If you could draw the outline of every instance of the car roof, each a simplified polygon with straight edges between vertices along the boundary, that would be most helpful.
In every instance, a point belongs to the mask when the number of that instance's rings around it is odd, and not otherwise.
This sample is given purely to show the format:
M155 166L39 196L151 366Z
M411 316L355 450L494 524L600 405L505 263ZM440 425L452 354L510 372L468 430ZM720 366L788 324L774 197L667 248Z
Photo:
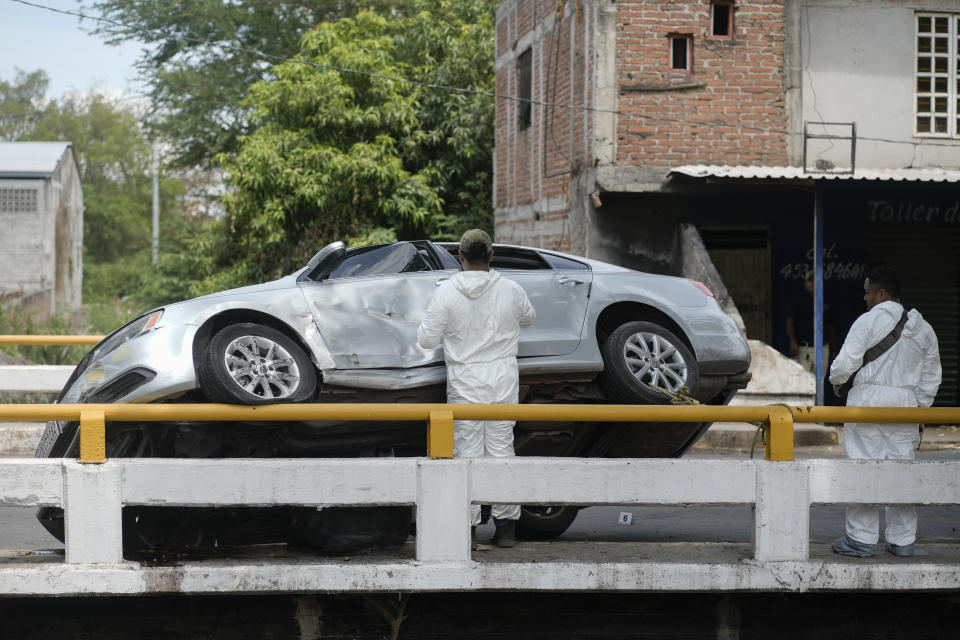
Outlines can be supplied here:
M601 272L632 272L635 271L624 267L569 253L559 251L521 245L501 243L493 243L494 250L498 247L527 250L545 254L553 255L587 264L592 271ZM433 243L439 246L445 247L456 247L459 243L448 241L442 241Z

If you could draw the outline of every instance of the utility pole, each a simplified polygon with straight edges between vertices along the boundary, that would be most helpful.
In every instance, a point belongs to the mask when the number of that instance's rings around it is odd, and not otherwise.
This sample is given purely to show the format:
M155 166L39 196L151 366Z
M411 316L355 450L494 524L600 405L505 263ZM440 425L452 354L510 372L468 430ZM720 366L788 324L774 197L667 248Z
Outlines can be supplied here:
M152 203L152 264L157 266L158 262L159 234L159 194L158 173L159 169L158 156L158 149L156 140L153 141L153 180Z

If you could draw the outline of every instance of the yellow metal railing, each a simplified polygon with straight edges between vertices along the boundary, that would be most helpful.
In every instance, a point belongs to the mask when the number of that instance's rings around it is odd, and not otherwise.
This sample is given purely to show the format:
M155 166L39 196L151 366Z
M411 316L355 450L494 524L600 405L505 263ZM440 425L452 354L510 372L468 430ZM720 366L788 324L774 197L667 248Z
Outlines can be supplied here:
M91 335L21 335L7 334L5 335L0 335L0 345L63 345L67 346L76 345L94 345L102 340L105 336Z
M960 408L912 408L748 406L585 405L581 404L523 405L409 404L294 404L255 406L212 404L0 404L0 421L34 422L47 420L80 421L80 458L81 462L103 462L105 458L105 423L114 421L279 421L334 420L357 421L424 421L428 423L427 452L431 458L451 458L453 454L453 423L454 419L479 420L577 421L606 422L750 422L768 424L765 455L768 460L793 460L793 424L798 423L831 423L854 422L960 424Z

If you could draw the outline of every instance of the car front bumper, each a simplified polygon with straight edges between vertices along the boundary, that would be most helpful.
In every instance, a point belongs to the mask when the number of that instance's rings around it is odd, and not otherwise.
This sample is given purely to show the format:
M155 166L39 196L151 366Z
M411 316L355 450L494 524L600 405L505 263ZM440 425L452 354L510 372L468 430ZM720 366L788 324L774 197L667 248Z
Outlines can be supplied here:
M75 371L58 401L62 404L101 402L148 402L177 395L198 387L192 352L193 339L198 327L179 324L158 327L129 340L111 352L101 356L95 352L90 361L81 363L82 370Z

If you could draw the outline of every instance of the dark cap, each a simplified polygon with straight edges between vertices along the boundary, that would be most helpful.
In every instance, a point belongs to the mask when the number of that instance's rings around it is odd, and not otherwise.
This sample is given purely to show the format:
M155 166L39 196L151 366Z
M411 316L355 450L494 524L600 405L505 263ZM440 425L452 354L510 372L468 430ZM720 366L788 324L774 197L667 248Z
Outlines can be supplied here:
M492 242L490 237L487 233L480 229L470 229L461 236L460 243L460 251L469 258L477 259L489 256L492 250Z

